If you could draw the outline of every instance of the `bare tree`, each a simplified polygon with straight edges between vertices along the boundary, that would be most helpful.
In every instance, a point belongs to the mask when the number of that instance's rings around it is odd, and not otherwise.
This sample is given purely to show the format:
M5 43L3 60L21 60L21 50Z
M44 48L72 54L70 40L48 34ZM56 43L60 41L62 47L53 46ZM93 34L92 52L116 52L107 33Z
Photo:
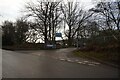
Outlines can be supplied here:
M98 8L99 12L100 13L106 18L106 23L109 28L113 29L117 28L117 30L120 30L120 2L118 1L116 2L108 2L104 3L106 2L100 2L98 5L99 10Z
M68 38L68 45L71 46L72 46L72 41L74 38L77 32L78 30L79 32L80 27L83 25L85 20L92 16L93 13L85 12L87 11L82 10L82 8L80 8L80 5L79 7L77 1L76 3L72 2L68 2L67 4L61 5L61 8L64 16L64 20L68 26L67 34L66 32L65 34Z
M116 28L119 33L120 31L120 1L116 0L115 2L99 2L95 9L92 10L96 13L97 13L97 17L99 18L99 22L103 22L101 26L101 28L107 30L105 29L109 29L109 31L113 34L111 35L115 38L114 39L118 40L116 36L117 35L114 35L112 30L116 30ZM104 24L106 25L103 25Z
M56 29L58 25L61 21L59 18L60 16L59 6L58 8L60 2L44 2L38 1L38 5L37 3L35 4L29 4L31 3L27 4L27 7L26 5L27 10L31 13L29 14L28 12L28 16L31 16L35 18L36 24L36 25L32 27L36 30L38 30L39 28L40 34L41 32L44 37L45 44L48 44L51 40L55 42L55 35Z

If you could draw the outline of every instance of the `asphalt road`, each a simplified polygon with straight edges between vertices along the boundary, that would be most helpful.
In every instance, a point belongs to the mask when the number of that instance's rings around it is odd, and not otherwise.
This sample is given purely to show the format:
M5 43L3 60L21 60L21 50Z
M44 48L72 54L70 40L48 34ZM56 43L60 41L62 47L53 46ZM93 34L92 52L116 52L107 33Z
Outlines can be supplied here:
M75 62L75 58L69 58L65 55L67 54L74 49L70 48L68 49L62 49L53 51L49 50L29 51L20 51L14 52L16 51L10 51L2 50L2 77L5 78L118 78L119 74L118 75L118 70L119 69L108 66L100 64L96 64L96 65L91 64L89 60L86 61L83 59L76 60L76 62ZM85 64L81 62L86 62Z
M2 50L0 48L0 79L2 79Z

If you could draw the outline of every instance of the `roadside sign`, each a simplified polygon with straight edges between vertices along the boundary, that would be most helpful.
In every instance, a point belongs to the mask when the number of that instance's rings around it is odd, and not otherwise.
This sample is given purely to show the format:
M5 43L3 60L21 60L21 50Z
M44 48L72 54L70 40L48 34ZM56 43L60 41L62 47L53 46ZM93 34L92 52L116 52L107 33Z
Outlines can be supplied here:
M62 37L62 34L60 33L56 33L56 37Z

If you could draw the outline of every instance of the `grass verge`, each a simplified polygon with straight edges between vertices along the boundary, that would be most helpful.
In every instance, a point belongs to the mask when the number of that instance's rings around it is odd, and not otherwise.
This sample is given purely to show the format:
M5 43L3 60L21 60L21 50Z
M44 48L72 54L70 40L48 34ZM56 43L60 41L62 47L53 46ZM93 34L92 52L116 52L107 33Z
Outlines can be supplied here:
M78 57L87 58L95 59L101 61L107 62L113 64L118 65L119 56L118 58L119 54L118 52L101 52L91 51L87 51L75 50L74 52L73 50L73 55Z

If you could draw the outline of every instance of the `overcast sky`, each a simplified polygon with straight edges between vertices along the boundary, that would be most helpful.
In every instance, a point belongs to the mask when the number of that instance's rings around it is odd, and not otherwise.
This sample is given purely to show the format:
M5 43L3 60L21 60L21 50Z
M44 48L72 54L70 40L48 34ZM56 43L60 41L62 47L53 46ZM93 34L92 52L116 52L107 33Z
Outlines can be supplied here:
M35 2L34 1L36 0L0 0L0 16L1 14L0 19L0 24L5 20L16 21L14 20L22 15L22 12L21 12L24 8L26 6L24 6L26 2L31 1ZM76 1L83 2L83 5L87 7L84 7L87 9L93 7L93 3L92 5L91 0L78 0Z
M25 2L28 0L0 0L0 16L1 14L0 18L0 22L4 21L5 20L9 20L14 21L15 19L15 18L19 17L21 13L19 12L23 9Z

